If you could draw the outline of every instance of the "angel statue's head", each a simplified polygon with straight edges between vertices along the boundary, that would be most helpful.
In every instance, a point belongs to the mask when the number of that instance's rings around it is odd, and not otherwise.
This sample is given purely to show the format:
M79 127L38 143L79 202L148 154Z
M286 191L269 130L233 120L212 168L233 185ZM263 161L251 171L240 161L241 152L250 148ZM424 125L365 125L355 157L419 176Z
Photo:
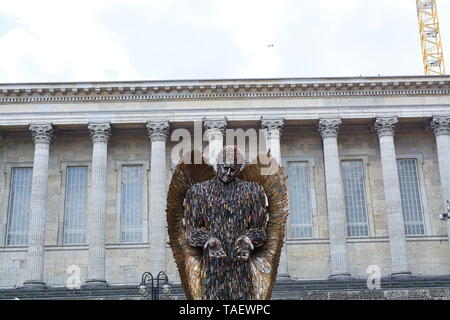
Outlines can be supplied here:
M241 151L236 146L230 145L224 147L219 153L217 157L216 166L216 172L218 177L222 182L227 183L233 181L240 172L241 172L245 165L245 157Z

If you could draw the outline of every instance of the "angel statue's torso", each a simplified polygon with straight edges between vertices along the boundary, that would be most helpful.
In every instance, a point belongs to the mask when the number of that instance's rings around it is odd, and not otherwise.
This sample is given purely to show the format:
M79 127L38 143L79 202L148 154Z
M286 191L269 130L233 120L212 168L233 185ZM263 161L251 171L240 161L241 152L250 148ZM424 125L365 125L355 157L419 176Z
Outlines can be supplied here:
M219 174L214 179L192 185L186 194L184 203L186 230L186 239L191 246L204 248L203 257L205 270L204 287L204 299L251 299L253 290L250 266L250 251L259 246L266 240L265 227L267 217L265 192L262 187L256 183L233 178L229 181Z

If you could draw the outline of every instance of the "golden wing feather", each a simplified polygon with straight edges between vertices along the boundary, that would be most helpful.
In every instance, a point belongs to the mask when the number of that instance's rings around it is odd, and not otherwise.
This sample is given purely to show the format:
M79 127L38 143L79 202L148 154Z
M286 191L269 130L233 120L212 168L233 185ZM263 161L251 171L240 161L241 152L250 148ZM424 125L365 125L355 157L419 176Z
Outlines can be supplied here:
M182 286L183 286L187 299L202 299L203 295L203 286L204 271L202 259L202 250L191 246L186 241L186 235L184 225L184 211L183 202L187 191L193 184L210 179L214 177L214 170L212 166L208 164L199 151L194 151L185 155L175 169L168 189L167 206L167 216L169 241L179 272ZM201 164L195 164L196 158L201 160Z

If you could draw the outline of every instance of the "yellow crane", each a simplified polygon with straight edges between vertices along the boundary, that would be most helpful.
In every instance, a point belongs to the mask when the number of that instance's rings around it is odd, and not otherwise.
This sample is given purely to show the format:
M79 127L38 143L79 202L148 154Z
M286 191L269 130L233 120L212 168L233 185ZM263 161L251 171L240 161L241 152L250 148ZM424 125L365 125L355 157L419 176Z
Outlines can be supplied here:
M444 60L438 16L436 4L436 0L416 0L417 12L422 53L425 75L445 75L445 69Z

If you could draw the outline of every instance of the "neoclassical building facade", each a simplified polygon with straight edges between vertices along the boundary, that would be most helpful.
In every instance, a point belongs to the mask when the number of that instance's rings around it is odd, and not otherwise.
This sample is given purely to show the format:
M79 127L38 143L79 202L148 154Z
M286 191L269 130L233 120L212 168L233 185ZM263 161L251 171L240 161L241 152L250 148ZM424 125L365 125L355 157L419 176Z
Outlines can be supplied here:
M384 276L420 275L450 275L449 224L438 216L447 211L447 202L450 198L450 76L425 77L406 76L402 77L384 77L204 80L71 83L0 84L0 191L0 288L19 287L66 286L70 277L76 276L81 284L92 286L138 284L143 271L166 271L173 282L180 281L168 243L165 212L167 187L180 155L180 136L189 137L188 148L204 150L206 156L213 156L226 141L229 132L260 132L257 151L251 148L252 140L247 137L245 150L248 161L259 152L269 151L283 166L287 176L290 212L279 270L280 278L313 279L367 277L374 268Z

